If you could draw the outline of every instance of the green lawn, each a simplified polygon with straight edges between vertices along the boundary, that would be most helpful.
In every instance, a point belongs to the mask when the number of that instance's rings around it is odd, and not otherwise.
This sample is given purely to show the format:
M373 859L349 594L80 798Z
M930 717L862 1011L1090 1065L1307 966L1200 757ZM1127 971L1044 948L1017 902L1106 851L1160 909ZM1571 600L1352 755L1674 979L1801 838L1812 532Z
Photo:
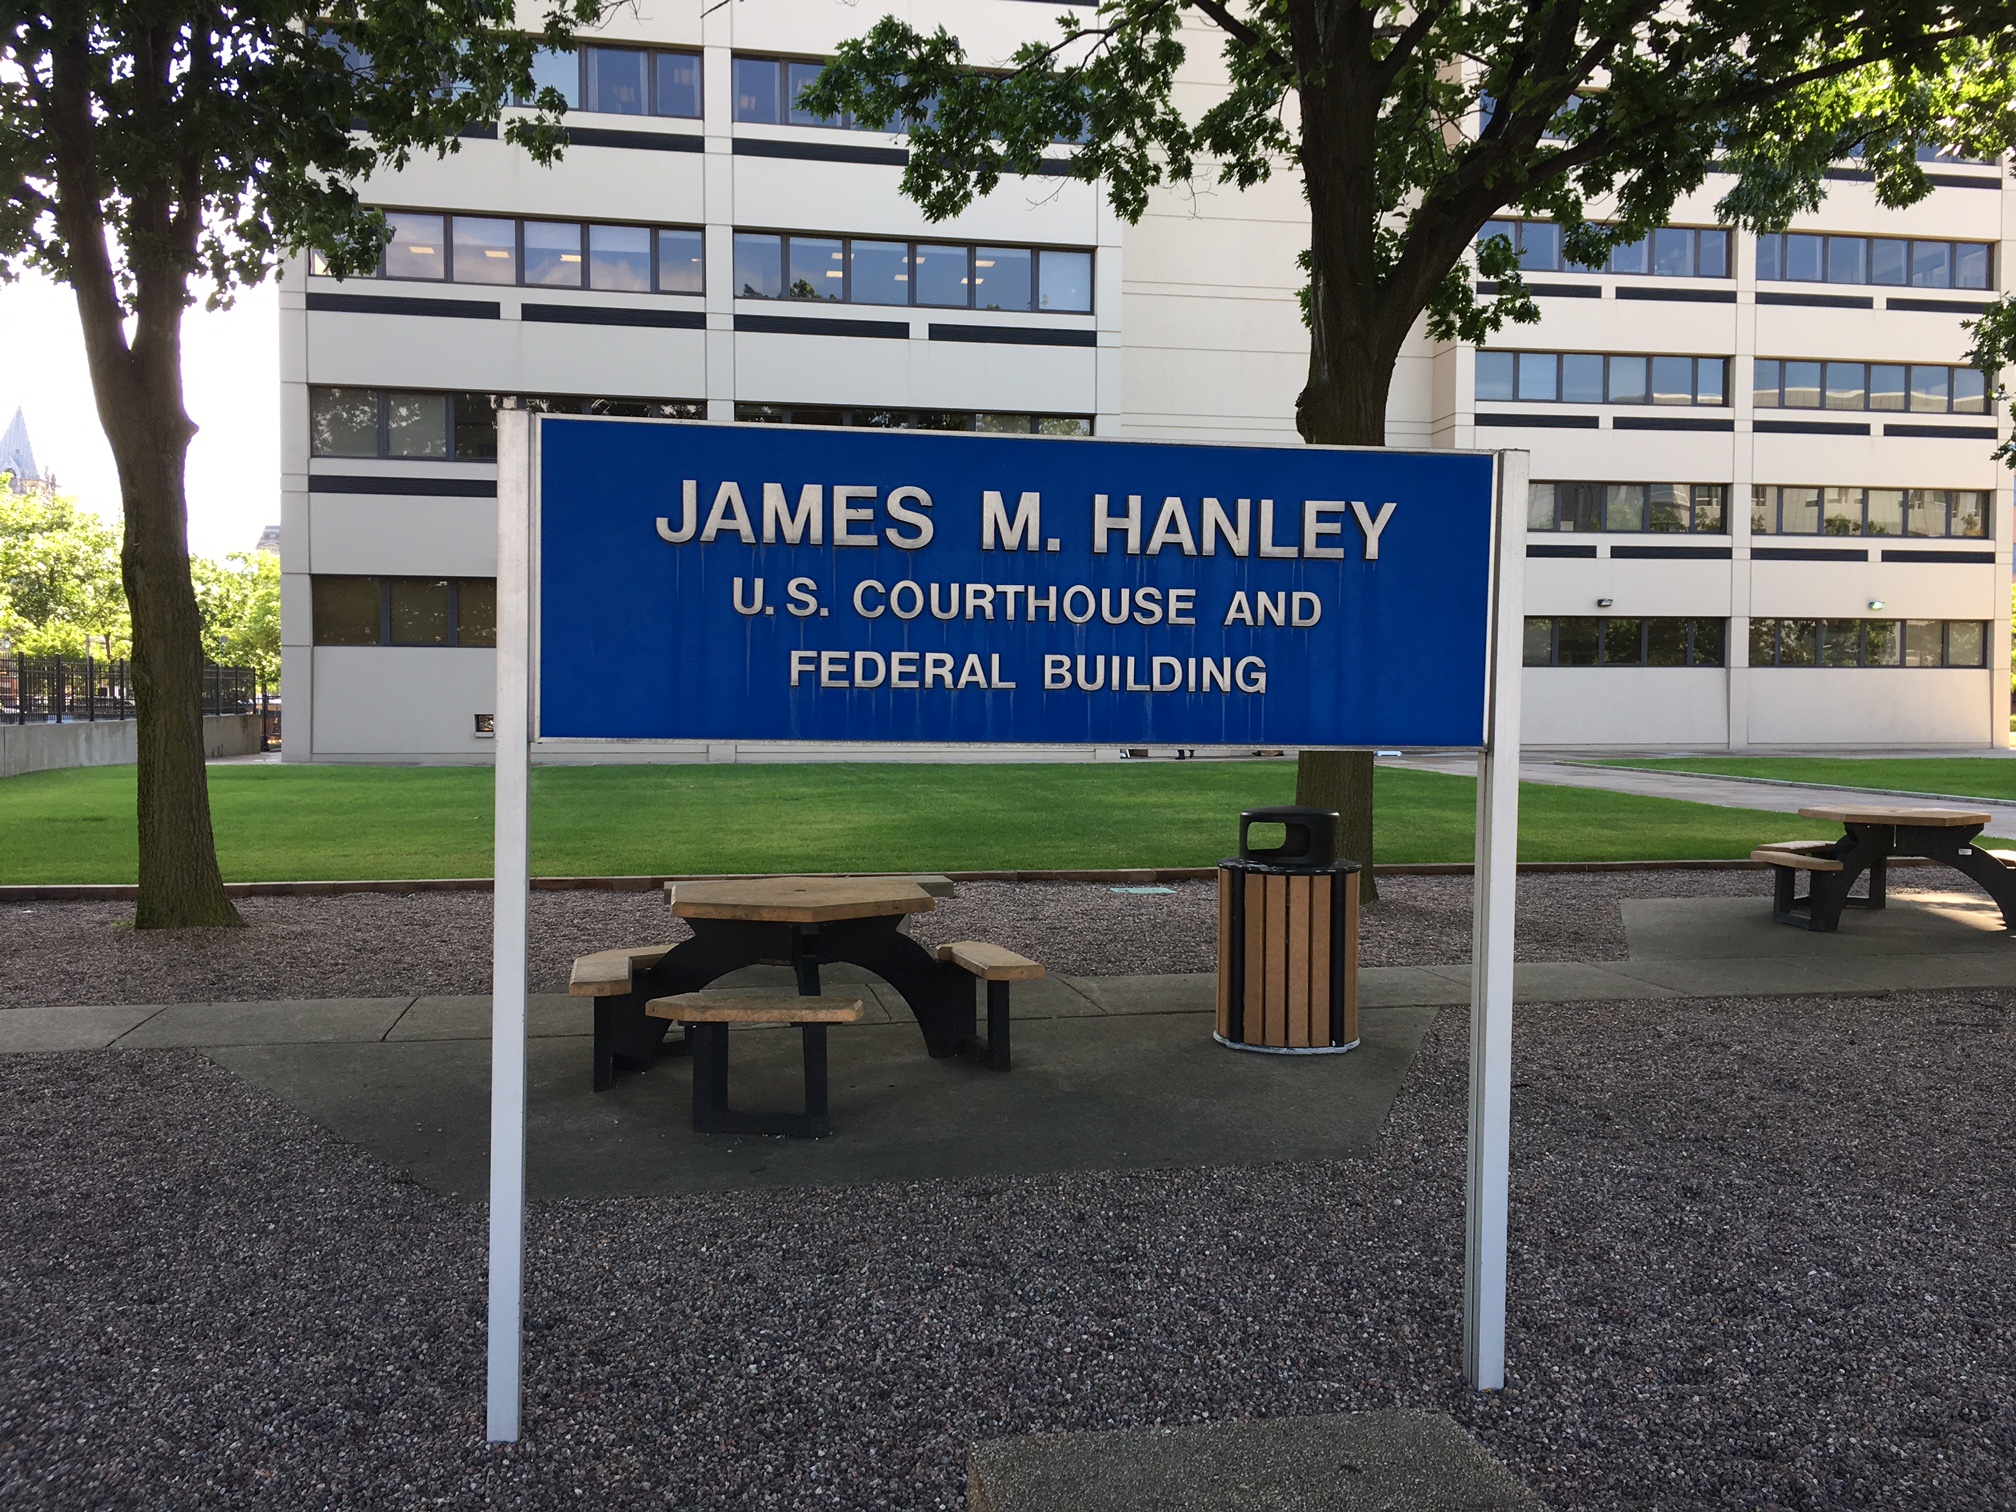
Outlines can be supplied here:
M2016 759L1965 757L1908 759L1774 757L1758 758L1708 757L1605 761L1602 765L1891 790L1935 796L1973 797L1994 800L2016 800Z
M1239 809L1292 801L1292 763L1215 761L1185 764L626 766L536 768L532 776L534 871L543 875L861 869L975 870L1207 865L1234 850ZM491 774L483 768L223 766L210 770L213 813L224 871L229 880L484 876L490 871ZM1584 860L1735 857L1764 840L1829 835L1830 827L1777 815L1543 784L1523 787L1522 860ZM41 773L0 781L0 882L131 882L134 877L134 769L121 767ZM1383 769L1378 774L1379 859L1389 862L1458 861L1472 857L1474 783L1468 778Z

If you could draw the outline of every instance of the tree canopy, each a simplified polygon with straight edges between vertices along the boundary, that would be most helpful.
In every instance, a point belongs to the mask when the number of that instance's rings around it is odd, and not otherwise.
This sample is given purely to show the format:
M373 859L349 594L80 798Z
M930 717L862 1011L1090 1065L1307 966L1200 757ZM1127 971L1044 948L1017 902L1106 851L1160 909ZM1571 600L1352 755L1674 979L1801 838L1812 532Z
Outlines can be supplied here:
M1481 342L1506 322L1539 318L1511 247L1501 237L1474 244L1483 223L1509 208L1559 222L1570 259L1599 266L1610 248L1639 240L1715 170L1737 175L1719 209L1731 222L1772 229L1821 200L1829 167L1858 157L1885 205L1906 206L1930 191L1922 148L1994 153L2010 139L2016 8L2004 0L1626 0L1433 0L1413 5L1319 0L1107 0L1092 11L1060 16L1058 37L978 64L945 28L928 34L891 15L842 48L801 103L907 131L912 146L903 189L935 219L955 214L1000 181L1063 154L1074 176L1099 181L1123 218L1138 219L1158 186L1199 178L1246 188L1289 166L1301 170L1311 208L1309 314L1317 340L1301 418L1309 440L1379 442L1390 359L1424 311L1431 337ZM1201 33L1222 50L1223 87L1210 91L1178 83ZM1325 386L1374 386L1378 413L1338 414ZM1357 378L1324 368L1353 358Z
M386 237L383 217L360 203L357 185L377 168L405 166L416 152L452 153L464 137L494 134L503 103L533 95L531 61L543 45L570 45L575 27L600 17L604 0L552 0L540 33L521 29L514 0L285 0L253 6L186 0L76 0L53 7L10 7L0 37L0 155L10 186L0 217L0 266L10 276L34 266L78 287L107 278L128 313L139 309L147 272L200 282L213 302L268 275L279 256L313 246L338 274L371 268ZM502 131L540 161L551 161L564 143L561 96L547 88Z
M13 493L0 484L0 638L15 652L30 655L125 657L130 645L130 621L120 576L118 531L68 497Z
M252 668L269 688L278 689L280 682L280 558L265 552L231 552L221 561L199 557L191 558L191 572L202 622L202 638L206 657L217 664Z
M562 147L559 93L540 89L534 110L506 115L505 105L531 92L537 48L570 45L575 27L600 17L605 0L545 0L543 32L525 31L515 0L65 0L7 7L0 25L0 159L10 174L0 213L0 276L38 267L75 291L99 417L119 468L124 524L120 569L131 616L138 754L139 926L240 923L223 888L211 832L200 708L205 628L188 562L184 471L193 425L182 402L181 317L196 297L225 303L237 287L263 279L288 252L312 247L338 275L372 268L388 234L383 217L360 201L359 186L373 171L404 166L416 153L448 154L470 136L501 134L545 163Z

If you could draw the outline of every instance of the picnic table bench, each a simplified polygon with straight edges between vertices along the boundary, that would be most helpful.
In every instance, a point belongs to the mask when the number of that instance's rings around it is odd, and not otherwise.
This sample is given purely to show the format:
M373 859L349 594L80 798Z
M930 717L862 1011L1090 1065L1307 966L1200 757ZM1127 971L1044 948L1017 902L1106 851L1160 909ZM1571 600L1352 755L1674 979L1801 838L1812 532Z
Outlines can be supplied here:
M888 878L775 877L681 882L666 887L672 914L688 922L693 937L680 943L601 951L575 960L569 993L595 998L593 1086L606 1091L620 1069L642 1070L662 1052L685 1053L696 1045L692 1028L671 1048L664 1043L672 1022L699 1023L650 1010L654 1000L683 999L741 968L764 963L791 966L799 995L785 1004L819 998L821 965L855 965L886 981L903 997L935 1059L968 1053L998 1071L1009 1069L1008 983L1043 975L1039 964L982 942L959 942L930 951L900 930L905 916L935 909L936 899L915 881ZM978 1035L978 982L988 982L988 1035ZM705 1053L712 1055L714 1031L702 1031ZM779 1017L766 1022L808 1022Z
M1752 850L1752 859L1774 867L1773 921L1816 931L1835 931L1845 908L1883 909L1887 902L1887 863L1894 856L1923 857L1956 869L1982 886L2002 911L2005 928L2016 929L2016 869L2003 854L1973 844L1993 816L1962 808L1871 805L1825 805L1799 808L1799 816L1842 824L1845 833L1836 841L1781 841ZM1870 882L1866 898L1850 898L1850 888L1866 873ZM1797 890L1800 876L1808 878L1804 895Z

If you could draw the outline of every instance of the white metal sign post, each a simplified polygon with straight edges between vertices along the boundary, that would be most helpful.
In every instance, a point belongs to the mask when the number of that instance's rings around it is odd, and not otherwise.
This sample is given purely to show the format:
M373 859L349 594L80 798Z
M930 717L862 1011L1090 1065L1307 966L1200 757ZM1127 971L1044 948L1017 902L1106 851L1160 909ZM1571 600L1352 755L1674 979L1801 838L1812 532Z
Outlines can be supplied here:
M1466 1379L1483 1390L1504 1385L1514 915L1527 455L1443 453L928 436L534 416L509 399L498 413L497 657L487 1439L520 1438L526 1131L530 747L539 736L622 741L696 737L690 719L787 719L785 739L802 739L824 719L847 738L967 742L1069 738L1104 743L1119 731L1214 729L1203 739L1154 735L1166 744L1387 745L1479 750L1463 1337ZM1128 644L1070 658L1037 622L1039 602L1056 622L1060 596L1066 632L1114 637L1120 624L1181 626L1196 651L1247 651L1223 657L1215 713L1185 714L1181 695L1213 695L1211 656L1141 656ZM935 540L937 571L967 575L965 616L922 620L918 581L847 580L829 547L889 548L896 572ZM1236 522L1209 496L1227 552L1194 551L1184 494L1214 487L1237 504ZM1248 600L1274 604L1273 625L1300 630L1318 623L1325 584L1337 615L1322 634L1261 650ZM884 483L832 485L832 540L822 545L821 484L804 484L795 509L776 478L795 468L808 477L884 478ZM1045 487L1057 505L1090 503L1090 543L1037 528ZM1147 561L1168 541L1195 586L1149 584ZM623 661L637 644L680 649L678 664ZM1004 621L972 613L982 591L1007 597ZM855 530L876 515L871 502L886 485L888 529ZM897 701L896 690L919 690L940 679L944 698ZM1197 617L1198 596L1209 590L1234 607ZM765 511L762 545L746 510L744 486ZM1261 502L1251 557L1245 488ZM631 616L612 629L610 602L631 604ZM1142 499L1164 500L1150 535ZM842 632L858 639L849 652L821 641ZM701 526L701 471L714 502ZM1441 618L1413 609L1441 594ZM555 474L539 496L542 453ZM542 691L539 660L557 669Z
M1505 452L1497 456L1497 538L1493 569L1492 640L1485 746L1479 756L1473 900L1472 989L1464 1314L1464 1365L1466 1380L1481 1390L1501 1390L1505 1375L1513 958L1520 753L1520 675L1523 658L1524 527L1530 462L1527 452Z
M496 749L494 844L493 1002L489 1234L487 1438L493 1442L517 1441L520 1431L521 1340L527 1084L526 1002L528 979L528 913L530 882L528 803L531 690L532 533L531 528L532 431L530 414L520 407L499 410L497 692L494 725Z

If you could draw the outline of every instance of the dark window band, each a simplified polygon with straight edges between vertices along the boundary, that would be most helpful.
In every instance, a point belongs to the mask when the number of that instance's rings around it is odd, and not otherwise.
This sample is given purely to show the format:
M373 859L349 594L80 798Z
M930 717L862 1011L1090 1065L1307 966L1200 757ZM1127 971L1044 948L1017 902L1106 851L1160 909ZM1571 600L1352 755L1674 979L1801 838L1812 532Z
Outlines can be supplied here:
M735 330L739 333L761 333L908 340L910 333L908 322L899 322L739 314L735 315Z
M1873 297L1863 296L1783 293L1759 290L1755 301L1760 305L1860 309L1873 309Z
M1599 417L1592 415L1527 415L1478 412L1475 423L1480 427L1514 427L1600 429Z
M497 492L495 479L451 479L420 477L404 477L310 474L309 489L310 494L396 495L486 498L496 498Z
M527 302L521 308L521 319L532 322L688 329L705 329L705 315L700 311L640 309L627 307L537 304Z
M929 328L929 340L940 341L1090 347L1097 346L1097 331L1087 329L1028 328L932 323Z
M1717 432L1733 432L1734 422L1730 419L1619 415L1612 418L1612 428L1618 430Z
M1619 286L1616 290L1616 299L1627 300L1731 304L1736 302L1735 291L1698 289Z
M465 300L357 295L310 291L306 297L306 309L313 311L450 318L501 319L501 306L498 302Z
M688 132L653 132L600 128L570 127L566 129L568 144L578 146L650 150L671 152L698 153L704 150L702 136Z

